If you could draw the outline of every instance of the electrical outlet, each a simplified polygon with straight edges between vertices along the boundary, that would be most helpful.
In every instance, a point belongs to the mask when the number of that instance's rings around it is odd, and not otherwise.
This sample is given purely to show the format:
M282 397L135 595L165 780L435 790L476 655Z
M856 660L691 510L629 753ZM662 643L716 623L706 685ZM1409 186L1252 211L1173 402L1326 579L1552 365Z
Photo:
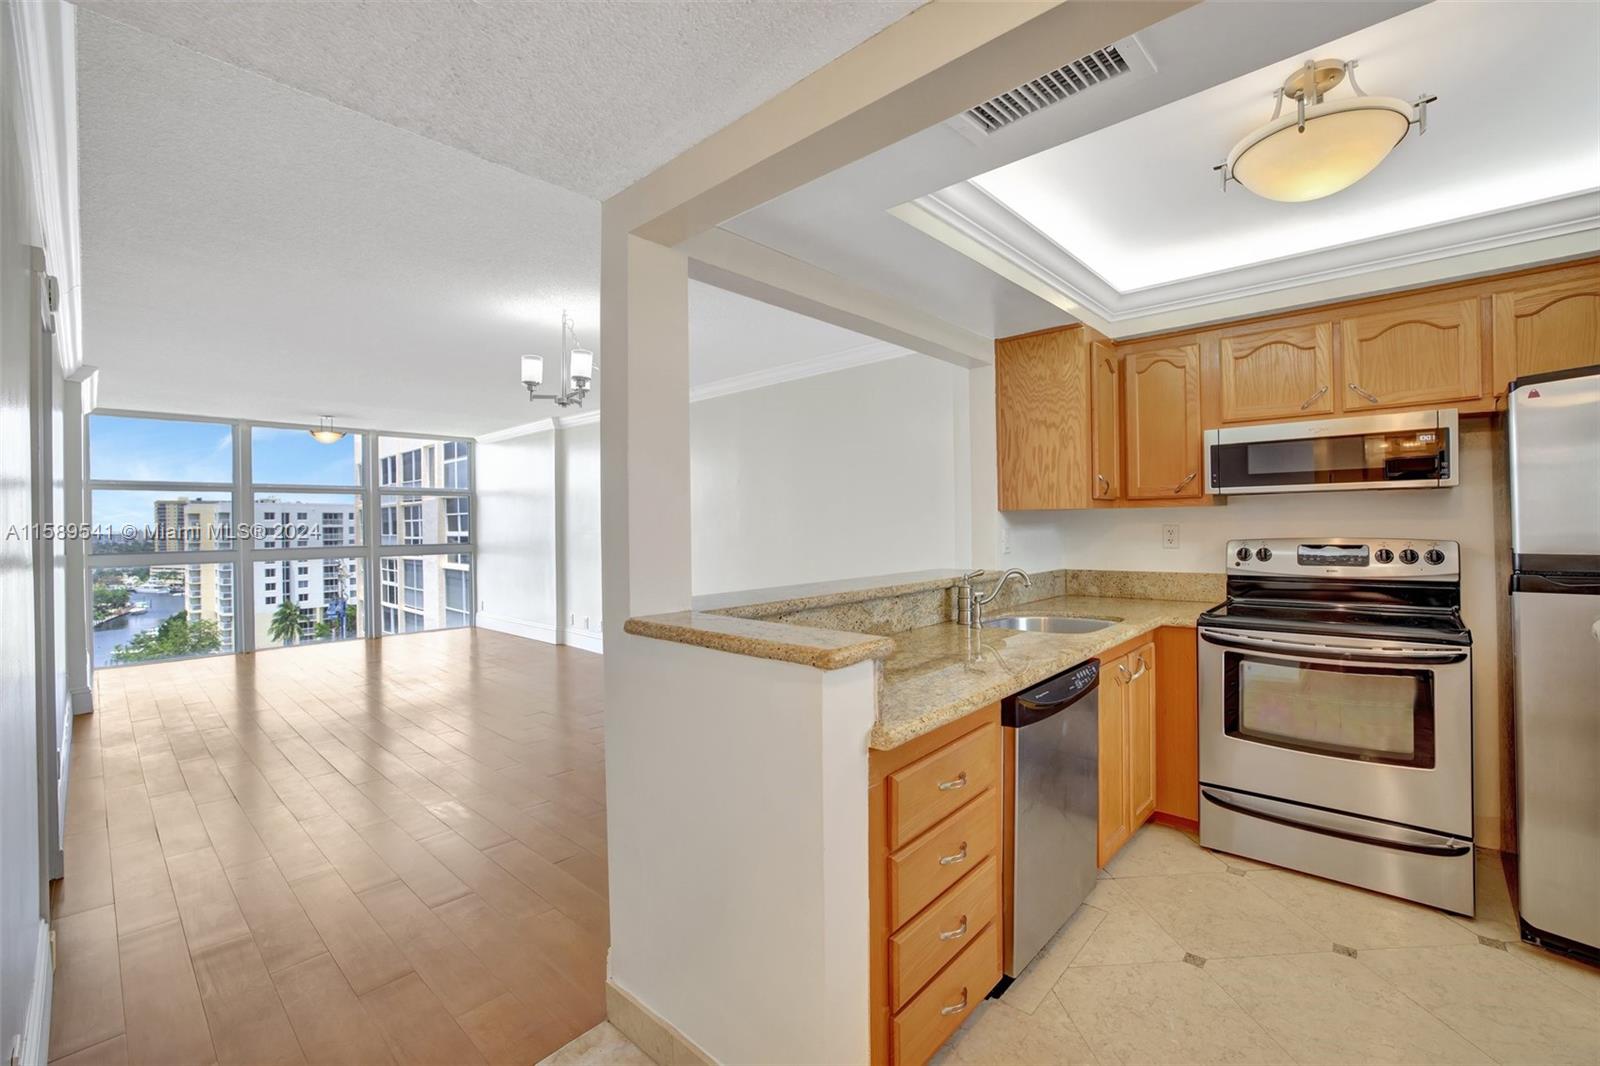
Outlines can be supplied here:
M1002 524L999 531L999 541L1000 553L1003 555L1011 555L1011 540L1008 527Z
M1164 549L1175 550L1179 548L1180 541L1179 534L1179 527L1175 522L1162 525L1162 545Z

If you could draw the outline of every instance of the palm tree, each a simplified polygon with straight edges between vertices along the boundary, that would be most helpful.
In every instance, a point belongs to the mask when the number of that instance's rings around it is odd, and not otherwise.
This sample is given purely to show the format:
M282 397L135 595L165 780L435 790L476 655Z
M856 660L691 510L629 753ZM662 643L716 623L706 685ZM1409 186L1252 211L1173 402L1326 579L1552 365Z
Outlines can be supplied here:
M269 632L269 638L285 645L291 644L300 636L301 616L296 604L286 597L271 617Z

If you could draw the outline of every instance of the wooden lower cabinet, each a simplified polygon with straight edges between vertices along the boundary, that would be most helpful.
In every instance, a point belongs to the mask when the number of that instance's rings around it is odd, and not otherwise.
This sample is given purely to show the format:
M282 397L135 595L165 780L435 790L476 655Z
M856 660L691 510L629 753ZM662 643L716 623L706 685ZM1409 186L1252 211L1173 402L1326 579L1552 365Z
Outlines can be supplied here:
M1103 867L1156 809L1157 773L1156 750L1156 647L1153 638L1126 649L1114 649L1101 659L1099 714L1099 803L1098 864Z
M871 753L869 761L869 841L871 1045L873 1063L922 1066L999 981L1002 972L1003 890L1002 754L997 703L891 751Z

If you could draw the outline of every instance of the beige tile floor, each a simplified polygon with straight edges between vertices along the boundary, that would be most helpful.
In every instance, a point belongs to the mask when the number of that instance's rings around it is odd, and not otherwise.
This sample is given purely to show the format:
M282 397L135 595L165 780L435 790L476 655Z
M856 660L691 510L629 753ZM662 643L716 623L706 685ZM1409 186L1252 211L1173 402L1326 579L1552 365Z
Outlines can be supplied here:
M1499 853L1478 855L1478 915L1468 919L1200 848L1192 836L1167 827L1146 826L1112 862L1084 905L1003 998L984 1003L938 1055L941 1064L1150 1063L1600 1063L1600 972L1520 944Z

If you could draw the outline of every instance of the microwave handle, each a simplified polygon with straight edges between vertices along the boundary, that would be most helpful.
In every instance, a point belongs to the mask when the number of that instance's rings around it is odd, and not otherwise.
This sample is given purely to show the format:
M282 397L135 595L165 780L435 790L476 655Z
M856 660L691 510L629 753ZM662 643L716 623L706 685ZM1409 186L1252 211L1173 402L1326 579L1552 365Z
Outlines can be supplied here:
M1205 800L1231 812L1287 826L1356 842L1419 854L1453 857L1471 854L1473 846L1471 840L1418 830L1393 824L1354 817L1318 808L1278 801L1209 786L1201 786L1201 794Z
M1463 662L1467 659L1467 653L1428 648L1402 648L1322 645L1231 633L1218 633L1202 629L1200 637L1208 643L1224 647L1305 655L1314 658L1353 658L1416 662L1428 664L1443 664Z

